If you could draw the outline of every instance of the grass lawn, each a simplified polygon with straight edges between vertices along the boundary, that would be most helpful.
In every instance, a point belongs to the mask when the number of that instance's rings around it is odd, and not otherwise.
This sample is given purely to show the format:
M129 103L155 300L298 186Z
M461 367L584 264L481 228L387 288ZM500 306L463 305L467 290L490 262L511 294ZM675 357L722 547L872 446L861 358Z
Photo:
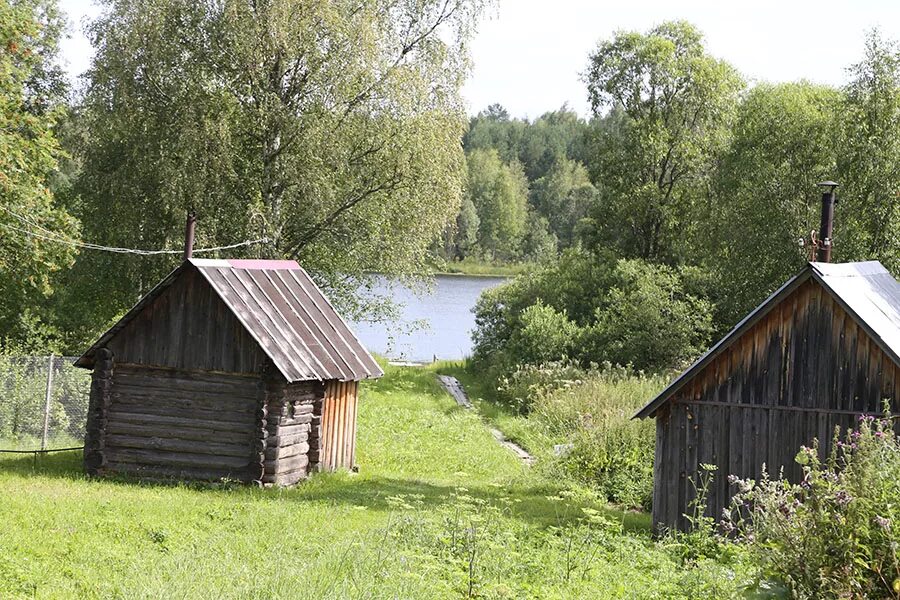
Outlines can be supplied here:
M706 560L684 567L673 552L648 537L648 515L621 512L594 503L588 492L545 481L494 441L477 414L461 410L436 384L434 370L389 367L385 379L364 385L359 413L358 474L319 475L293 489L144 484L131 481L87 480L80 474L80 455L73 452L43 457L35 468L31 457L0 458L0 598L547 598L724 597L736 592L733 567Z

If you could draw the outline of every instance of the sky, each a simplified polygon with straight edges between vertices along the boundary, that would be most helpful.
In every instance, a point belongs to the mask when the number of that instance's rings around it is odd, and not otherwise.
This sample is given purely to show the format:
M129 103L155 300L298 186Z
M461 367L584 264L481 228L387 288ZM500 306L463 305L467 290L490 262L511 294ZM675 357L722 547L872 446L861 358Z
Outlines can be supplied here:
M846 68L862 57L865 33L876 26L887 37L900 41L900 0L813 1L809 0L621 0L611 2L597 0L500 0L482 22L471 46L474 67L462 93L472 114L493 103L501 103L513 116L533 118L566 104L586 117L589 108L581 73L586 69L588 56L600 40L607 39L617 30L645 31L665 20L685 18L706 34L707 47L714 56L729 61L752 82L778 82L805 79L818 83L841 85L846 81ZM91 46L80 31L83 20L97 15L98 9L90 0L61 0L61 5L73 21L72 36L61 47L72 78L89 66Z

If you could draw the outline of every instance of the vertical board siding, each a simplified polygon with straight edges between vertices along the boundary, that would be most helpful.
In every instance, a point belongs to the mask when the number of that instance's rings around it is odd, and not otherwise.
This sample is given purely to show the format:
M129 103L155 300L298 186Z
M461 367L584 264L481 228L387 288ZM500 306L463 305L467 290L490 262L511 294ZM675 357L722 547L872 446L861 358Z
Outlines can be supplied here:
M801 446L811 446L817 439L822 456L831 450L835 427L844 431L856 425L856 413L880 413L885 398L895 404L900 396L900 369L841 306L813 280L804 283L694 376L671 400L669 406L657 414L657 443L654 468L653 523L657 532L673 527L685 529L702 463L714 464L717 468L708 496L706 514L718 519L729 505L734 491L727 481L728 475L759 479L764 466L770 477L784 476L798 482L803 471L794 459Z
M256 342L197 271L187 270L127 324L109 343L118 363L167 367L186 370L200 370L247 374L259 372L265 356Z
M352 469L355 465L355 445L358 396L358 382L328 381L325 386L325 394L322 406L320 449L322 458L321 468L329 472L341 468Z

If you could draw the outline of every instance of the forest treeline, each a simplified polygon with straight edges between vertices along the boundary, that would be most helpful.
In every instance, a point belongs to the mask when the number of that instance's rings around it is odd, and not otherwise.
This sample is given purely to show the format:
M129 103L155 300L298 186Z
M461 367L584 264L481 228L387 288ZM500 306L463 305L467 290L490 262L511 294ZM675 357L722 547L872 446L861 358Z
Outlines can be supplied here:
M872 32L841 89L801 82L750 85L731 65L707 52L701 32L686 22L667 22L645 32L620 32L601 42L586 59L585 89L592 111L586 119L564 106L532 120L514 118L497 104L467 119L460 90L470 64L469 41L488 0L425 0L421 2L304 3L299 0L107 2L86 29L96 54L76 89L71 89L59 65L59 40L66 25L55 0L13 0L0 5L0 338L11 347L75 352L115 319L178 263L186 212L198 212L197 249L243 243L227 256L297 258L349 317L385 315L388 304L360 296L376 271L400 280L427 273L443 260L533 264L526 274L481 300L475 359L498 364L555 360L604 361L655 369L685 361L797 269L808 253L798 242L817 226L820 180L839 180L834 259L879 259L897 273L900 175L900 61L896 44ZM167 254L134 253L130 250L166 250Z
M565 107L531 121L511 118L501 106L492 106L472 118L464 139L469 181L456 224L441 250L447 259L537 261L540 266L482 297L477 308L475 363L490 368L498 381L519 367L561 361L582 364L609 362L654 371L681 366L693 359L811 258L811 231L819 232L821 181L838 180L833 261L879 260L895 274L900 272L900 55L896 44L872 31L865 39L858 63L847 66L847 85L837 88L802 81L751 85L728 63L708 54L700 32L687 22L668 22L643 33L619 32L591 53L584 78L593 113L585 120Z

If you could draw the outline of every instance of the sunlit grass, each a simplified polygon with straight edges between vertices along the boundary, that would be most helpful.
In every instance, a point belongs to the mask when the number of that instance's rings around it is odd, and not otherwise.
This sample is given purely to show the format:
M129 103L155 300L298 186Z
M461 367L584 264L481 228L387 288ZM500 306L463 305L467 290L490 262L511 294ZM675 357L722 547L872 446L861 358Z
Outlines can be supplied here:
M684 569L647 535L647 515L621 512L597 503L588 492L544 479L495 442L477 413L460 409L437 385L433 369L389 368L384 379L364 385L359 413L358 473L319 474L293 489L259 489L243 486L150 485L127 480L87 480L81 473L80 455L76 451L38 458L0 456L0 598L438 598L475 596L492 598L687 597L713 580L731 590L727 575L714 569Z

